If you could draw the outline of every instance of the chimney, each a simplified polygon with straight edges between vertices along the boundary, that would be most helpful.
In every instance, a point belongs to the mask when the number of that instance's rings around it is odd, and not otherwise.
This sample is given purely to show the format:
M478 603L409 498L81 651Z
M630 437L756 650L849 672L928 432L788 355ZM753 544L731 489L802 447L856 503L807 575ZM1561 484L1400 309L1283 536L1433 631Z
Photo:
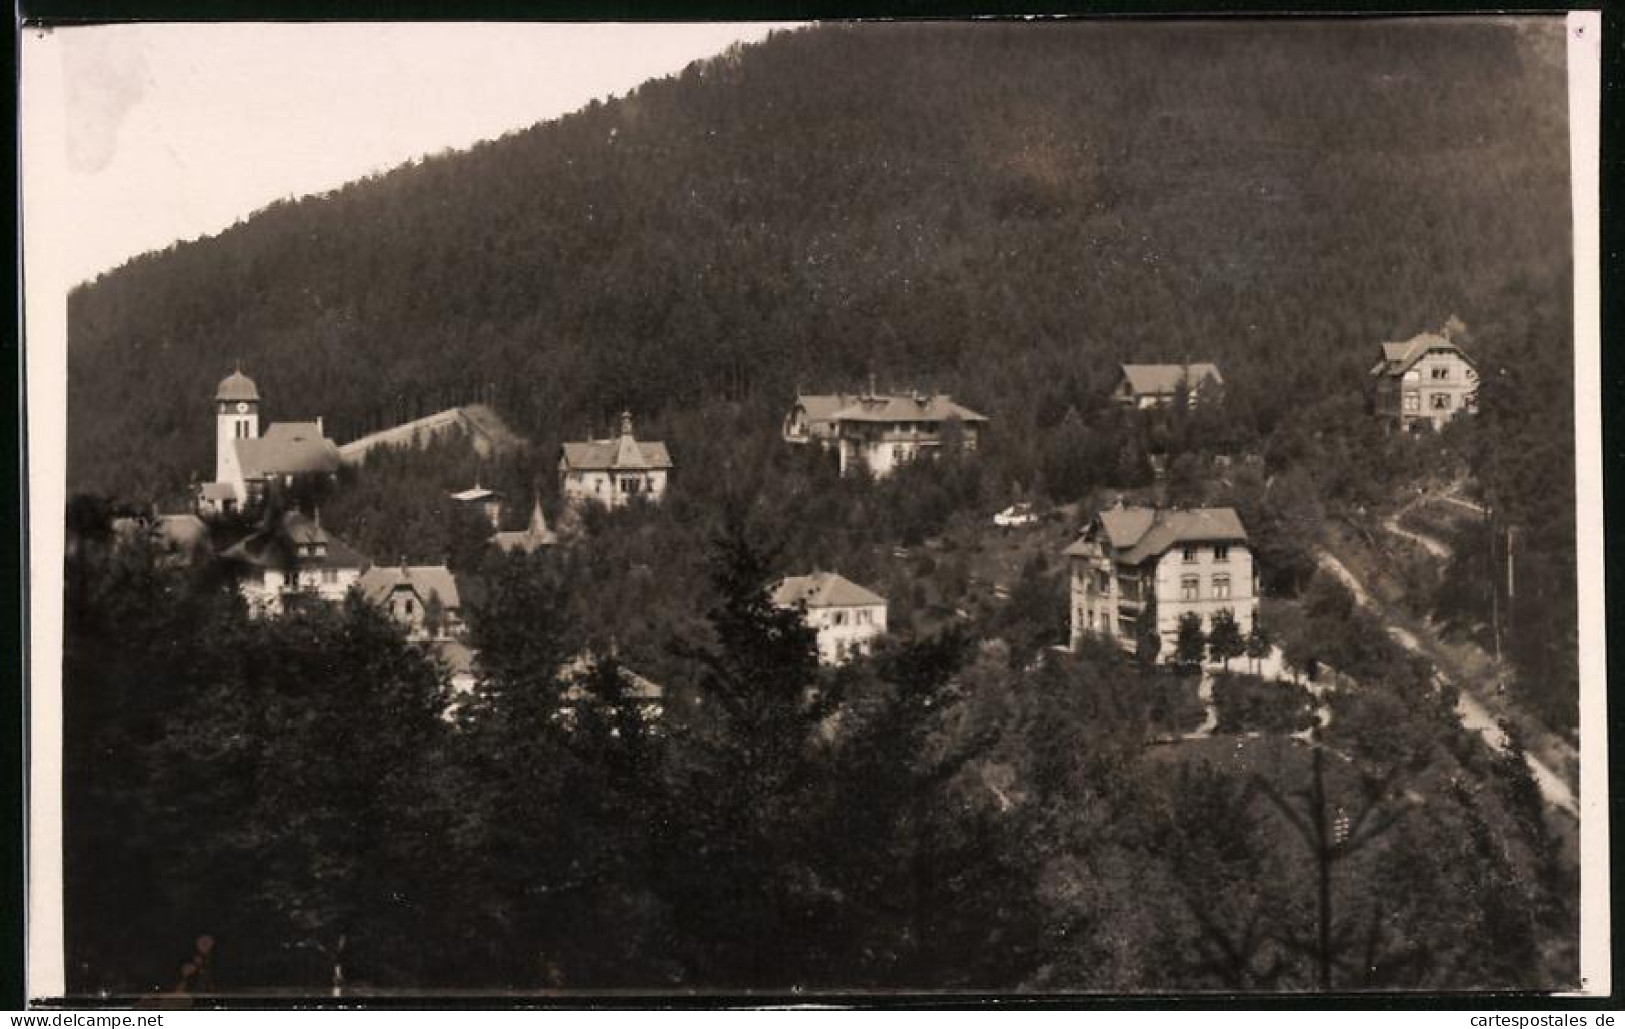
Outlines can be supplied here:
M399 566L402 577L409 577L409 570L406 557L403 553L399 560Z
M868 394L869 398L874 398L878 396L876 381L876 376L871 372L868 385Z
M323 426L323 418L321 415L317 415L315 421L318 432L318 437L325 437L325 432Z
M629 411L622 411L620 418L620 436L627 438L633 437L633 430L632 417Z

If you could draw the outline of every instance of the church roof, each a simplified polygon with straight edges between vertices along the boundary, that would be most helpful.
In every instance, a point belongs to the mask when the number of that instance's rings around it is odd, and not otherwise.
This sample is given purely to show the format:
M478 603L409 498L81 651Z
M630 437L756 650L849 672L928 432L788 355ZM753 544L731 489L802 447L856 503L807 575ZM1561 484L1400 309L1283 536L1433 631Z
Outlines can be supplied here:
M341 464L337 446L323 436L320 425L315 422L281 422L270 425L262 437L233 440L242 476L246 479L259 479L277 475L336 472Z
M257 402L260 398L254 381L238 370L219 382L217 389L216 401L252 401Z
M772 602L778 607L790 607L802 602L809 609L817 608L883 605L887 603L884 598L834 572L815 572L808 575L787 577L779 582L772 591Z

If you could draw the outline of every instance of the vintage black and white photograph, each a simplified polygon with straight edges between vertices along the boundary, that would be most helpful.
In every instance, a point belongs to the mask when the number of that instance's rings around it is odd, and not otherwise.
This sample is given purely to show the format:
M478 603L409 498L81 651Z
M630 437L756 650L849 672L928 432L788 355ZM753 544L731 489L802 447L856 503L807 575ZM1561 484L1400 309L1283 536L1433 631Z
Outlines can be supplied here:
M1599 21L1526 16L664 24L147 24L37 27L23 43L25 180L27 269L61 290L28 310L32 531L60 536L32 549L33 895L36 998L162 1006L256 998L1007 995L1027 996L1607 990L1607 892L1603 767L1581 777L1583 734L1603 732L1599 592L1580 598L1602 555L1579 444L1597 425L1576 325L1596 318L1577 283L1574 136L1576 34Z

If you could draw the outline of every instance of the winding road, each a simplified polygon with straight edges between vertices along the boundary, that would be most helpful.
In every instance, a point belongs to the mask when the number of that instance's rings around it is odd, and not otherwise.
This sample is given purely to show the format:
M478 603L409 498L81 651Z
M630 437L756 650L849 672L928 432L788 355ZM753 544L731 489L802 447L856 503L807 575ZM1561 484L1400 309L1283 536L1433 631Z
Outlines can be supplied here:
M1403 647L1431 661L1430 657L1415 634L1405 627L1395 624L1354 575L1336 556L1324 550L1317 550L1316 557L1319 566L1334 576L1347 587L1357 604L1382 618L1390 635ZM1458 691L1456 711L1463 727L1478 734L1494 751L1504 752L1507 740L1492 712L1463 686ZM1574 816L1578 815L1577 801L1573 790L1557 771L1526 751L1526 761L1543 797L1549 805ZM1450 681L1435 668L1434 677L1436 685L1451 685Z

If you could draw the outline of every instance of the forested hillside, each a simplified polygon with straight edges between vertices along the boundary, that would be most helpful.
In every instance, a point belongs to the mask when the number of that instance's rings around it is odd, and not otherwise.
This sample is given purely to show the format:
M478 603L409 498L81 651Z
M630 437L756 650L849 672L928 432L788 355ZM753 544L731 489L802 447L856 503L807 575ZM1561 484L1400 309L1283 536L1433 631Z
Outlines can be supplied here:
M220 236L143 257L77 290L70 300L70 489L159 498L212 468L211 388L239 357L262 387L271 419L321 414L339 439L446 403L486 394L543 452L628 407L668 435L681 461L686 432L767 431L793 389L880 380L947 389L996 420L989 451L1006 480L1032 486L1042 473L1041 440L1075 408L1089 419L1121 358L1221 361L1244 435L1268 433L1314 402L1358 395L1376 345L1462 316L1490 370L1509 362L1567 362L1569 245L1564 73L1545 37L1562 31L1550 25L1468 23L859 25L786 32L554 122L314 197L265 209ZM1537 399L1566 411L1567 396Z

